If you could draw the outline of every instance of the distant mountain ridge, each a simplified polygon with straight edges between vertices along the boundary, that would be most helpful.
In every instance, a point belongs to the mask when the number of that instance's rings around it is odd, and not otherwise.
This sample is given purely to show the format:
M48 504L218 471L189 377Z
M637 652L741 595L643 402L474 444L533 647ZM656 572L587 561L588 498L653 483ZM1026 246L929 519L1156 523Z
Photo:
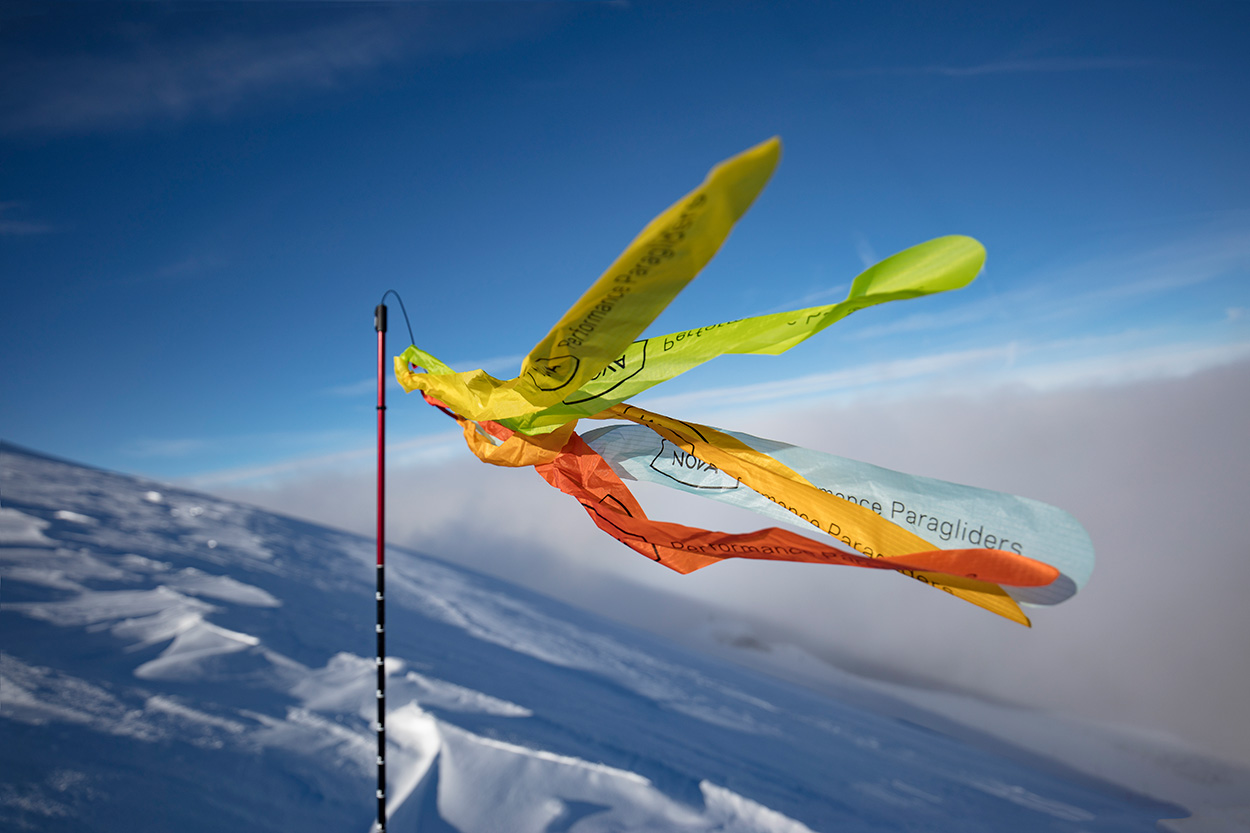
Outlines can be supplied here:
M0 443L0 829L50 831L367 831L374 816L373 542L369 539L143 479L91 469ZM1183 816L1183 809L1033 769L943 736L693 653L514 586L416 553L388 551L388 709L391 830L477 833L635 830L740 833L827 831L1147 831L1158 818Z

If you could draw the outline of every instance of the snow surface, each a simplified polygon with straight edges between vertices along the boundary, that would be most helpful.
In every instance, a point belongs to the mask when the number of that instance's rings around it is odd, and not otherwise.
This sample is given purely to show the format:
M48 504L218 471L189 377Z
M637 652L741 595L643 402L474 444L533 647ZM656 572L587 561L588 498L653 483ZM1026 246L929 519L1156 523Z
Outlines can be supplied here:
M375 813L374 554L372 541L225 501L0 446L4 509L0 510L0 829L52 831L368 831ZM1184 817L1188 810L1000 745L925 728L917 700L845 677L846 698L833 698L666 642L500 582L415 553L388 551L388 750L391 831L504 832L680 831L684 833L805 833L809 831L1150 831L1159 819ZM948 716L977 704L945 704Z
M1036 754L1090 776L1120 785L1136 792L1174 801L1188 808L1193 815L1179 820L1161 820L1158 829L1180 833L1236 833L1250 830L1250 772L1237 765L1210 757L1163 733L1148 733L1137 727L1101 724L954 693L922 689L881 680L851 676L793 644L762 641L755 633L731 631L722 626L703 635L699 641L717 654L819 690L845 691L845 699L861 703L868 692L887 699L877 701L877 710L968 738L974 732L1008 742L1023 751Z

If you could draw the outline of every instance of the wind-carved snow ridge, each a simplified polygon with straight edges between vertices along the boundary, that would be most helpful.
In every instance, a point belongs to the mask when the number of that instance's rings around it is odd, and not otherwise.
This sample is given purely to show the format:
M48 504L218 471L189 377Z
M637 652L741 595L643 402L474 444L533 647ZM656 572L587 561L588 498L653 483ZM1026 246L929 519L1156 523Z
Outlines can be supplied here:
M405 829L405 818L429 818L432 814L465 833L490 833L501 829L523 833L572 828L573 823L585 819L577 830L650 830L740 833L810 833L809 827L711 782L701 782L702 807L673 800L643 775L591 761L489 738L465 730L430 713L429 708L513 718L531 717L533 711L493 696L407 670L404 660L391 657L388 661L387 699L396 704L388 715L388 763L392 776L390 807L394 829ZM304 709L293 712L284 724L273 723L261 737L262 744L314 751L351 746L352 758L370 765L372 745L366 738L346 736L340 727L318 721L316 714L358 711L362 716L372 716L374 662L358 656L338 654L324 668L313 671L291 691L304 702ZM327 729L313 736L300 727Z
M0 545L11 546L55 546L55 542L44 535L44 530L48 528L49 523L11 508L0 507Z
M83 591L66 600L10 604L7 608L64 627L84 626L105 623L134 625L155 616L199 615L214 609L212 605L183 595L162 585L151 590ZM173 637L172 633L165 637L157 637L152 641Z
M162 580L164 585L184 593L217 599L235 604L264 607L276 607L282 603L269 593L259 588L246 584L228 576L212 575L195 568L187 568Z
M369 540L145 480L77 467L0 444L0 583L0 830L39 830L48 833L188 833L368 830L376 809L375 547ZM483 833L666 831L681 833L811 833L835 830L1087 833L1141 832L1184 809L1037 768L866 709L710 659L443 562L394 548L388 552L387 763L392 831ZM858 702L878 702L866 689Z
M459 685L418 674L410 671L403 678L403 683L398 685L388 682L388 686L402 701L404 697L411 696L414 702L425 704L427 708L436 707L450 711L483 714L503 717L520 718L533 716L533 712L525 707Z
M207 621L206 615L218 609L214 606L162 585L150 590L92 591L86 590L67 600L30 603L17 603L5 606L35 618L65 626L103 626L134 650L165 642L169 643L158 658L138 665L134 670L135 676L144 679L170 679L191 680L203 678L209 674L201 667L205 661L221 655L234 653L258 646L261 641L256 637L224 628Z
M0 653L0 684L3 688L3 713L5 718L33 725L43 725L51 723L70 723L90 726L98 731L118 735L129 735L143 739L153 739L158 732L146 722L134 719L133 711L104 688L50 668L30 665L6 653Z
M709 781L698 783L702 801L694 805L671 798L648 779L631 771L479 736L411 710L399 715L402 737L419 750L414 759L420 762L406 780L391 815L394 829L417 829L420 819L436 816L462 833L484 833L506 830L516 833L538 833L555 830L602 831L671 831L675 833L813 833L807 826Z
M481 587L439 564L421 564L422 581L419 585L400 574L398 579L421 602L424 610L480 639L488 641L554 665L589 671L603 676L669 708L707 722L743 732L766 734L778 731L757 713L736 707L735 701L752 702L752 698L730 686L714 682L688 667L662 661L650 653L628 646L605 634L587 632L575 624L552 616L529 604Z
M158 679L187 681L211 678L212 674L203 668L204 660L247 650L260 644L260 640L256 637L222 628L204 620L200 614L171 615L160 613L146 619L122 623L112 629L114 634L122 637L137 636L149 644L169 639L170 643L157 659L142 664L135 669L135 676L144 679Z
M78 591L86 590L84 583L95 581L126 581L132 578L132 573L121 565L96 556L90 548L82 547L73 550L60 547L53 550L40 550L32 551L21 548L0 548L0 566L4 571L4 576L12 580L61 590Z
M1074 806L1038 795L1018 785L1011 785L995 779L969 778L969 785L990 795L996 796L1029 809L1035 810L1060 820L1080 822L1091 821L1096 818L1094 814Z
M291 689L291 693L300 699L306 707L317 711L334 712L359 711L372 718L375 698L375 660L340 652L331 659L324 668L311 671ZM507 717L529 717L534 713L522 706L452 683L405 670L407 664L402 658L388 657L386 662L387 674L387 697L394 704L415 703L426 709L437 708L451 711Z
M85 526L92 526L98 524L98 520L89 516L67 510L61 510L55 513L55 517L60 520L70 521L70 522Z
M220 748L224 743L219 737L222 732L239 737L249 729L244 723L203 712L170 696L153 695L140 702L126 702L107 690L84 680L45 667L31 666L8 654L0 653L0 681L4 694L4 717L33 726L61 723L82 725L104 734L131 738L149 743L175 737L205 748Z

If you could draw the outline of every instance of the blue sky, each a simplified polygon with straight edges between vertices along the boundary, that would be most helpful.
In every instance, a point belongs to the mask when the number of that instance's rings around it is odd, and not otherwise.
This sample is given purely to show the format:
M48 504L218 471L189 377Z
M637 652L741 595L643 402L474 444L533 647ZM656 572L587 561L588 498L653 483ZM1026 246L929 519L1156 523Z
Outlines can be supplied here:
M1236 662L1250 630L1243 503L1250 481L1244 414L1250 410L1250 63L1247 3L624 3L3 3L0 12L0 437L50 455L192 485L365 534L373 533L374 306L388 288L404 296L419 345L454 365L513 376L522 356L653 216L696 185L714 163L775 134L786 144L776 176L715 259L654 324L654 334L839 299L866 264L941 234L971 234L988 248L985 273L963 291L864 310L780 357L724 357L648 393L643 401L664 412L920 474L1030 496L1069 510L1090 530L1099 558L1090 586L1025 631L912 583L809 565L733 562L679 577L601 536L578 506L523 472L479 465L444 417L391 385L389 539L645 626L698 632L712 607L766 622L811 651L998 698L1171 732L1250 764L1250 727L1240 720L1250 668ZM656 517L719 528L757 528L761 521L681 505L664 496ZM394 303L389 344L397 354L408 340Z
M705 418L699 404L745 397L766 407L849 388L868 394L883 374L939 375L943 385L1019 379L1038 386L1188 372L1250 356L1250 120L1246 6L1232 3L1008 4L647 3L629 2L340 4L4 3L0 12L0 183L0 361L4 366L0 435L13 442L84 462L166 478L230 480L228 472L278 470L300 460L362 459L372 440L373 306L389 287L405 298L419 345L457 365L513 376L521 356L653 215L694 186L714 163L774 134L783 137L785 154L773 181L717 258L654 326L657 333L838 298L864 264L940 234L972 234L989 248L988 269L969 290L865 311L779 359L725 358L655 392L683 416ZM392 440L419 443L447 432L444 418L393 390ZM393 303L390 344L398 353L408 341Z

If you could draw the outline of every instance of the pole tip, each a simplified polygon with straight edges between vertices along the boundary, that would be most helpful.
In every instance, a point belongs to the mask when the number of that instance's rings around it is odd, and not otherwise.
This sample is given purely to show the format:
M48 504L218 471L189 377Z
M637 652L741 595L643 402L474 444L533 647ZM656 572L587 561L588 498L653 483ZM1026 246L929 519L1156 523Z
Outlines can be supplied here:
M379 304L375 309L375 330L383 333L387 331L387 308L385 304Z

